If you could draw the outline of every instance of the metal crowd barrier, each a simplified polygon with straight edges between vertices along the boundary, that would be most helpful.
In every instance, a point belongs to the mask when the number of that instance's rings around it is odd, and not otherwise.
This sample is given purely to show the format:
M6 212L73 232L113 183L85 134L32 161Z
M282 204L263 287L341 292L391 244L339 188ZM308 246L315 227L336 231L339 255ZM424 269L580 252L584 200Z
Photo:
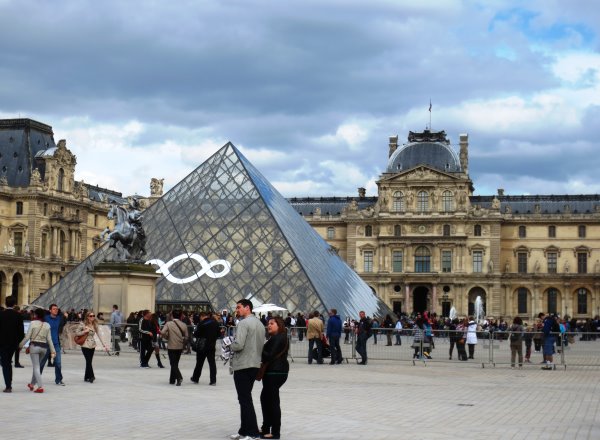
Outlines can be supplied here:
M467 342L467 331L433 330L431 336L416 340L412 329L395 329L379 328L373 331L367 342L367 355L369 360L382 360L418 363L451 363L464 365L493 366L512 366L510 332L496 332L476 331L477 343L470 348ZM555 339L553 359L553 365L557 368L567 368L567 366L600 366L600 333L569 332L561 334L554 334ZM123 324L116 327L108 325L100 325L99 335L104 345L113 352L134 353L139 351L138 324ZM544 335L539 332L524 332L521 341L523 361L522 366L526 368L543 364ZM293 327L288 329L289 347L289 356L291 360L308 358L309 341L306 335L307 327ZM361 360L356 350L356 335L353 330L345 329L340 338L340 345L343 359L347 362ZM78 323L71 322L66 325L61 338L62 348L67 350L78 349L73 339ZM221 338L226 335L235 337L235 327L221 326L221 337L217 340L215 353L218 359L220 353ZM324 361L328 363L330 350L326 341ZM516 352L514 366L519 367L518 354ZM193 334L194 326L188 326L189 335ZM166 350L159 339L159 349ZM464 351L465 356L461 356L459 349Z

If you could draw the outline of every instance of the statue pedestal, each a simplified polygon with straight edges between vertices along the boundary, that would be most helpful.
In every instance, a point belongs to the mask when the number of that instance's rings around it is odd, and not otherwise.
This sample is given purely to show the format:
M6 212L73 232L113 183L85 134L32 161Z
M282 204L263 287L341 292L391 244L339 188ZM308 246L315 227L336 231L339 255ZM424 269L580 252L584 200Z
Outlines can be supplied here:
M107 320L112 312L112 305L117 304L125 319L131 312L147 309L154 311L156 300L156 280L162 276L151 266L138 263L118 262L104 262L95 266L91 273L94 279L93 298L93 310L97 313L102 312Z

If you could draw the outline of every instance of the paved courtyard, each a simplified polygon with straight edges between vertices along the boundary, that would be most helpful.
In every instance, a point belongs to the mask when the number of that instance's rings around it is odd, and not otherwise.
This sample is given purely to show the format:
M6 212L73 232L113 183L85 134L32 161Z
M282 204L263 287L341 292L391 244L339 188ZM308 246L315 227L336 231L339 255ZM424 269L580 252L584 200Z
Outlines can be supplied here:
M582 367L542 372L537 364L518 371L505 366L481 368L481 364L429 364L392 361L371 361L366 367L353 364L336 365L306 365L306 359L298 359L292 364L289 379L282 389L282 437L289 439L433 439L494 437L504 439L600 439L600 368ZM54 386L52 370L44 372L46 394L33 394L26 389L30 374L29 356L21 356L26 369L16 369L13 394L0 394L1 437L8 439L31 438L32 418L39 431L69 439L92 439L110 437L138 439L180 438L185 439L223 439L238 429L239 413L233 381L227 370L219 365L217 387L209 387L206 370L198 386L189 381L194 363L194 356L182 356L183 386L168 385L168 368L158 369L154 357L149 370L138 368L135 353L125 353L118 357L97 353L94 360L96 383L90 384L83 382L83 356L75 350L63 356L66 387ZM260 425L259 395L262 385L257 383L253 391Z

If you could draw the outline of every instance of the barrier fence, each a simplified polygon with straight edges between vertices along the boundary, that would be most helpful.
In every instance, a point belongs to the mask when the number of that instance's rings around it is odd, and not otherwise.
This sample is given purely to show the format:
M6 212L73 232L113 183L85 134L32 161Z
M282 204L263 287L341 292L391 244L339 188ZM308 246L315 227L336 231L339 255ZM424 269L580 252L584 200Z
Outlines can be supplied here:
M543 351L545 339L542 332L522 332L519 342L511 340L511 332L491 332L479 331L475 333L476 343L471 345L466 331L433 330L431 335L416 339L411 329L400 330L379 328L373 331L367 342L367 354L369 360L381 360L411 362L416 365L422 363L451 363L465 365L492 366L513 365L511 358L511 346L515 347L515 367L519 366L518 346L522 347L523 367L539 366L544 362ZM569 366L600 366L600 333L569 332L553 334L554 342L553 366L565 368ZM103 343L113 353L139 351L139 333L137 324L124 324L117 327L101 324L99 334ZM308 358L309 343L305 327L288 328L289 346L289 356L292 361ZM344 362L354 362L360 360L360 356L356 353L356 333L347 330L340 336L340 346ZM78 348L73 339L78 323L68 323L61 336L63 349L73 349ZM221 336L235 336L235 327L221 327ZM329 345L324 339L324 362L330 362ZM158 338L157 344L160 350L166 350L166 342ZM218 338L216 345L216 355L219 356L221 342ZM183 352L194 354L189 344ZM188 325L188 332L191 336L195 327Z

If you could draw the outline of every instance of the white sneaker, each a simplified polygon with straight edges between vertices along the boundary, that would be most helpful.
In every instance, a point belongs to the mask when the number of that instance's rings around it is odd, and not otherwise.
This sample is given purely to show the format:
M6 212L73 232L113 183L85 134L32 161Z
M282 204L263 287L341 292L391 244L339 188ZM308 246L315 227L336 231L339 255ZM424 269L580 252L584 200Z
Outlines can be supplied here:
M228 437L232 440L239 440L243 437L239 434L233 434Z
M240 437L239 440L255 440L258 438L249 436L242 436L244 437Z

